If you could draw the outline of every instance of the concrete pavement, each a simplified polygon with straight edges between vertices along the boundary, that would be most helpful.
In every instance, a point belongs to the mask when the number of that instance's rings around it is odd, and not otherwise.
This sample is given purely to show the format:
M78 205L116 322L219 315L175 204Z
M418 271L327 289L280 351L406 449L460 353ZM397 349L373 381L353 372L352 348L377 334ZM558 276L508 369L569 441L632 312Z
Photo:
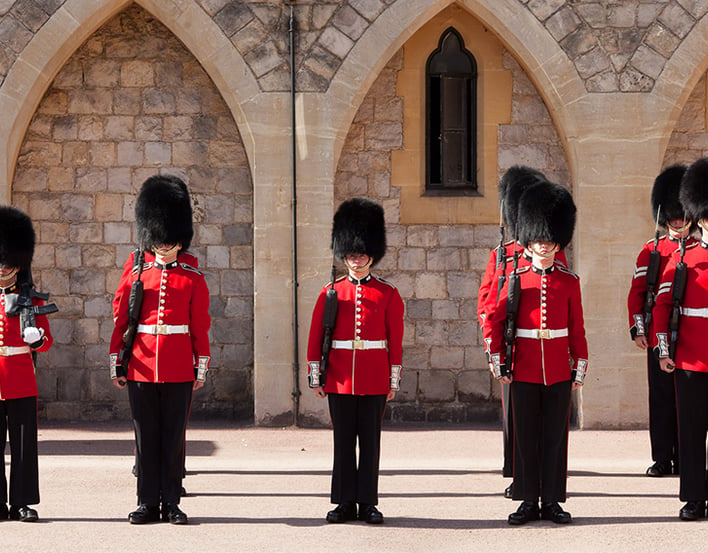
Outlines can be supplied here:
M678 477L652 478L642 475L650 462L647 431L571 431L569 454L569 497L565 507L575 518L567 527L543 521L510 528L505 519L518 506L500 494L509 481L500 475L502 438L500 430L461 427L386 429L383 434L379 507L387 519L382 527L359 522L329 526L323 518L329 508L329 479L331 464L331 434L329 430L238 427L221 424L192 423L188 432L186 488L189 494L180 505L190 518L188 526L175 526L164 523L142 526L129 525L127 515L135 506L135 479L132 475L132 431L127 423L40 428L40 521L34 524L5 521L0 523L1 544L6 552L133 552L137 551L280 552L344 552L571 551L576 552L705 551L708 545L708 519L693 523L679 521Z

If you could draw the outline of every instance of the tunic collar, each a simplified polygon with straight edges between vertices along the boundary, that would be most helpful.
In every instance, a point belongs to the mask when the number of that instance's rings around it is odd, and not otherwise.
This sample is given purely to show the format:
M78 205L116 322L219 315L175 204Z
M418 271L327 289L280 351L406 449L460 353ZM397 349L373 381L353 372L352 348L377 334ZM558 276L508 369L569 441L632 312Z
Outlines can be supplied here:
M156 261L154 261L154 265L157 269L162 270L167 270L176 268L179 264L180 263L176 260L172 262L164 265Z
M547 275L554 271L554 269L555 265L552 265L546 269L542 269L535 266L536 265L531 265L531 267L534 273L542 275Z
M704 249L708 249L708 243L706 243L702 238L700 241L701 248L702 246Z
M348 275L348 279L350 283L356 284L358 285L367 283L371 280L372 276L371 273L370 273L361 279L356 279L350 275Z
M0 288L0 293L5 294L9 294L15 292L17 289L17 284L15 283L10 286L6 288Z

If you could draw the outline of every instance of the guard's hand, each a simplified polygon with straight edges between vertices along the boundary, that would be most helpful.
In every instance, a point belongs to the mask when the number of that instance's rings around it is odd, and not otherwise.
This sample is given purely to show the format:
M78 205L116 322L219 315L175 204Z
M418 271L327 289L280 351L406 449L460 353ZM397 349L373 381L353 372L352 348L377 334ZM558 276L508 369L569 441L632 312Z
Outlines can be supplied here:
M660 365L661 370L667 373L673 373L675 369L675 364L673 360L669 358L662 358L658 360Z
M572 382L571 389L572 390L576 390L582 387L583 385L582 383L578 382Z
M321 398L325 398L326 394L322 386L318 386L318 387L313 388L316 397Z
M195 391L203 387L205 383L204 381L196 380L195 380L193 384L193 391Z
M640 348L646 350L648 347L648 342L646 338L646 336L640 335L639 335L635 337L634 341L636 346Z
M113 385L120 389L124 389L126 387L127 383L127 379L124 377L120 377L112 379Z
M394 390L390 390L387 395L386 400L387 402L392 400L394 399L396 395L396 391Z
M499 378L499 382L503 384L507 384L507 385L512 383L512 377L510 376L501 376L503 377Z
M23 332L23 338L24 342L30 345L34 344L40 341L44 335L44 330L40 328L32 327L26 327Z

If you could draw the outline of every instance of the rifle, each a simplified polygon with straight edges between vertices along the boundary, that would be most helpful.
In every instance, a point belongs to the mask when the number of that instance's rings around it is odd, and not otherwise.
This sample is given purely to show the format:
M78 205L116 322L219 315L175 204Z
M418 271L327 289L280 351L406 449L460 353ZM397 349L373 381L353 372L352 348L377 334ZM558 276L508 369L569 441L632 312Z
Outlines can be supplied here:
M652 318L652 313L655 302L656 294L656 289L659 279L659 272L661 260L661 256L658 251L659 233L659 217L661 206L659 205L657 212L655 229L654 248L651 252L647 269L646 280L646 293L644 303L642 308L644 321L644 332L648 333Z
M502 266L502 270L497 283L497 303L506 278L506 268L507 262L506 253L506 249L504 245L503 207L503 199L500 206L500 217L499 226L500 242L496 253L495 270Z
M501 377L510 376L512 372L513 355L516 335L516 319L518 312L519 303L521 291L520 284L520 276L517 272L518 266L518 251L514 250L513 269L509 276L508 289L506 308L506 320L504 334L504 339L506 346L505 362L501 367Z
M336 275L336 268L333 264L331 275L331 284L326 293L324 310L322 324L324 332L321 353L321 358L319 372L319 386L324 386L326 379L326 375L328 360L330 354L333 334L335 328L338 308L338 302L337 293L334 287Z
M127 369L131 356L139 322L140 313L143 301L144 285L141 278L144 262L144 251L141 249L134 252L134 258L133 269L137 269L137 276L131 287L128 305L128 326L122 337L124 344L119 353L116 368L116 373L117 377L127 377Z
M681 313L681 306L685 293L687 278L687 266L684 260L686 237L680 239L680 260L676 267L672 287L672 302L673 304L669 320L668 328L669 334L669 358L675 362L676 349L678 338Z
M34 287L30 269L28 269L26 275L22 283L18 285L19 290L18 294L6 295L6 314L9 316L20 316L20 330L22 335L24 335L24 329L31 327L36 327L35 315L45 315L57 312L59 310L54 303L37 306L33 304L33 297L47 302L49 297L49 293L40 293ZM36 352L32 352L33 360Z

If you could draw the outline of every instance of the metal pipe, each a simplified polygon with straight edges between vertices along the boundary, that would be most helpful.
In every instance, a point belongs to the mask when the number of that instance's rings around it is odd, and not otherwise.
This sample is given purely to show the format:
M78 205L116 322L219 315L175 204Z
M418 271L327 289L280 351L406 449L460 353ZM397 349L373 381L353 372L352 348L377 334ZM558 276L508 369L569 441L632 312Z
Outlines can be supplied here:
M297 260L298 256L297 249L297 156L296 129L296 107L295 102L296 98L295 57L295 51L294 38L295 34L294 21L294 0L290 0L289 35L290 75L291 119L292 183L291 199L292 219L292 261L293 299L293 393L293 422L295 426L299 426L299 405L300 401L299 368L299 342L298 319L298 271Z

